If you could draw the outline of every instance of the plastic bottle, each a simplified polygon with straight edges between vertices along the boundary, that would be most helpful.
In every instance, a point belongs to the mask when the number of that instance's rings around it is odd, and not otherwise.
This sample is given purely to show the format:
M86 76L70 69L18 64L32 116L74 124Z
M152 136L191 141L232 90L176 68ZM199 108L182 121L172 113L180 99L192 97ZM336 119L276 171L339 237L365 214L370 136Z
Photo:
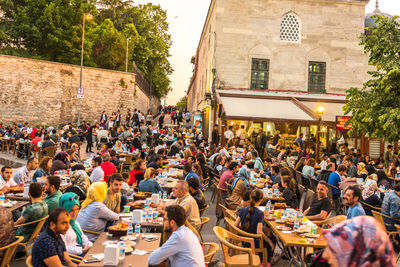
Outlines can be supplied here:
M165 190L163 193L163 197L161 198L166 199L167 199L167 192Z
M125 256L125 246L124 242L120 242L119 245L119 258L120 262L122 260L124 260Z
M131 223L128 225L127 231L127 235L129 236L133 235L133 227Z
M287 216L286 214L286 210L287 209L283 210L281 218L282 220L286 220Z
M272 189L273 191L272 187L271 189L269 189L268 193L268 197L271 198L273 197Z
M265 209L266 213L269 214L271 210L271 203L272 202L268 201Z
M294 223L294 227L293 225L294 229L298 229L299 227L299 220L297 216Z
M159 198L161 200L163 196L163 192L161 191L158 192Z
M135 234L140 234L141 228L140 222L136 222L135 227Z
M0 195L0 204L3 204L5 201L5 195L6 194L2 193Z
M302 209L300 209L297 214L297 217L299 224L303 219Z

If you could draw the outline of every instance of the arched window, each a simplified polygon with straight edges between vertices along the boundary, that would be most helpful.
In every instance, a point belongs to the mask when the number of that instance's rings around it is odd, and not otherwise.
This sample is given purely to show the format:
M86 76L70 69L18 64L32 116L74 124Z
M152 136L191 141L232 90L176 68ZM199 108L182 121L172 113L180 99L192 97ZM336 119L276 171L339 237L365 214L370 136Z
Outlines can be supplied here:
M301 24L300 23L300 19L293 13L289 13L282 17L280 28L280 40L282 41L289 42L293 42L295 43L300 42L301 29L300 28Z

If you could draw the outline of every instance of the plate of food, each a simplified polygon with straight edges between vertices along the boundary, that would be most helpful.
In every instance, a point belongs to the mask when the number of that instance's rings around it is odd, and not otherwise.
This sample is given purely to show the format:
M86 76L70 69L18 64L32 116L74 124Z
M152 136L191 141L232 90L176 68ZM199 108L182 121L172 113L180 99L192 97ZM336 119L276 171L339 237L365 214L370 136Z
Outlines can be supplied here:
M276 223L283 224L287 223L285 222L287 221L283 219L280 219L276 220Z
M278 220L274 217L265 217L265 220L268 221L275 221Z
M119 222L118 224L110 226L108 229L109 234L110 234L115 237L118 237L125 236L127 233L128 224L123 222Z
M22 193L24 191L24 187L17 186L15 187L10 188L10 192L15 193Z
M305 236L305 237L310 238L316 238L320 236L319 234L306 233Z
M131 246L126 246L125 249L125 253L128 254L133 252L133 247Z
M132 241L124 241L125 246L129 246L134 247L136 244L136 242Z
M289 227L283 226L277 226L277 229L283 231L288 231L293 230Z
M122 241L133 241L137 239L137 237L132 235L128 236L123 236L119 239Z

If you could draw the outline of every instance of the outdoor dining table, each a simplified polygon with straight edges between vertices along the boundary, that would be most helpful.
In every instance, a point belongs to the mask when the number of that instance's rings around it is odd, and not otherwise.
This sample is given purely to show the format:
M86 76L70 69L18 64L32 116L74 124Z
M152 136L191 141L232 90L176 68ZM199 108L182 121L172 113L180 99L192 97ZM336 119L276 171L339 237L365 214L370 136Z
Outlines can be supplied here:
M117 266L122 267L128 267L129 265L134 266L148 266L147 260L150 255L152 251L156 250L160 245L161 237L161 233L152 233L151 235L157 236L159 239L149 242L142 238L147 234L142 234L134 241L136 242L135 249L141 250L145 250L149 252L144 255L126 254L125 259L120 262ZM106 232L103 232L94 243L82 261L78 266L91 267L103 266L103 260L98 262L90 263L84 263L83 260L93 258L92 254L99 254L104 253L105 245L101 244L109 240L116 241L120 238L112 237L108 236Z
M10 200L25 201L29 201L30 203L30 198L28 197L23 197L23 195L17 194L7 194L6 193L5 198Z
M288 266L292 266L292 265L301 267L306 266L305 259L305 254L306 248L314 248L312 249L324 248L328 245L325 239L322 234L322 228L317 227L317 233L320 237L306 239L306 242L301 242L302 237L296 234L292 230L291 233L279 230L277 227L285 224L279 224L275 221L264 220L270 228L281 241L284 247L282 249L282 253L281 258L286 250L290 259ZM313 242L309 242L309 240L314 240Z
M30 201L18 201L14 200L16 203L11 206L12 207L6 206L5 207L11 212L12 212L19 209L24 207L30 204ZM12 200L6 200L5 204L9 202L14 201Z

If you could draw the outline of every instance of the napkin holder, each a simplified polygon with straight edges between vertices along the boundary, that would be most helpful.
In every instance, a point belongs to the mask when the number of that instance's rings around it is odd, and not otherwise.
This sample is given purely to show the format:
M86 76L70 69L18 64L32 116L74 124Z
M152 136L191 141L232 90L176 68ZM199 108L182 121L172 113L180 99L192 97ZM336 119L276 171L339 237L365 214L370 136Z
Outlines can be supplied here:
M137 222L143 223L142 219L143 213L144 211L140 209L135 209L137 210L133 210L132 215L132 224L135 224Z
M108 244L105 246L104 255L104 261L103 265L106 266L117 266L119 263L119 245L117 244Z
M160 204L159 203L160 198L158 194L152 194L151 199L152 202L156 204Z
M268 197L268 188L263 188L262 190L263 196L264 198Z
M24 187L23 194L24 199L25 198L29 198L29 193L28 195L29 191L29 185L25 185Z

